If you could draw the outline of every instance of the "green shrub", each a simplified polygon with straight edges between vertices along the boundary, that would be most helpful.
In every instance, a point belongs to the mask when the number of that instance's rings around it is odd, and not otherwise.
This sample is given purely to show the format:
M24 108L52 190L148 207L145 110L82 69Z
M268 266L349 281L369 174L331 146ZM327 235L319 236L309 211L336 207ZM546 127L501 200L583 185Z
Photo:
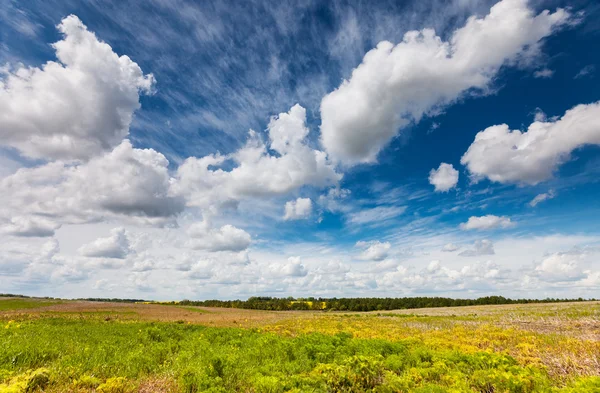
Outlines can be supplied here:
M78 380L74 381L74 386L77 388L90 389L94 389L98 387L101 383L101 380L93 376L83 375Z
M110 378L104 383L100 384L96 390L96 392L101 393L129 393L133 391L134 387L126 378L122 377L113 377L115 378Z
M13 378L6 384L0 384L0 393L28 393L43 389L47 386L50 380L49 374L49 370L45 368L40 368L35 370L24 373Z

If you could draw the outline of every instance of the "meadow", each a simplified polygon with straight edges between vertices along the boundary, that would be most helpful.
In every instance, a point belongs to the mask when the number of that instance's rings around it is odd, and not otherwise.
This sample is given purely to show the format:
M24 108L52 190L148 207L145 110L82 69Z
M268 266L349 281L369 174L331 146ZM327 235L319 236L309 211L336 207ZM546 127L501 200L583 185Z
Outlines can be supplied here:
M94 392L105 393L150 392L415 392L423 393L458 392L498 393L503 392L600 392L600 302L455 307L374 312L272 311L231 309L170 305L24 299L0 299L0 393L43 392Z

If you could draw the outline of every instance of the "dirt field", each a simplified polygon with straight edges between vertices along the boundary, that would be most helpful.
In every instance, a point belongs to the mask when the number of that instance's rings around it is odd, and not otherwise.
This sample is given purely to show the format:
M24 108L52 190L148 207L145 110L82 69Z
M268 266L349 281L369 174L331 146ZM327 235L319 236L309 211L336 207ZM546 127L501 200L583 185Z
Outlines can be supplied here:
M438 318L446 324L457 324L480 325L489 323L498 326L542 333L567 335L587 340L600 341L600 302L498 305L411 309L361 313L353 312L285 311L268 311L150 304L79 301L63 301L59 303L40 299L17 299L27 305L27 308L2 311L0 306L0 314L12 315L47 316L54 315L64 317L93 317L122 320L163 321L180 321L218 327L257 327L276 324L283 321L308 320L330 317L356 316L360 315L387 318L395 315L402 316L418 316ZM12 298L0 298L1 302ZM40 307L32 307L38 301Z

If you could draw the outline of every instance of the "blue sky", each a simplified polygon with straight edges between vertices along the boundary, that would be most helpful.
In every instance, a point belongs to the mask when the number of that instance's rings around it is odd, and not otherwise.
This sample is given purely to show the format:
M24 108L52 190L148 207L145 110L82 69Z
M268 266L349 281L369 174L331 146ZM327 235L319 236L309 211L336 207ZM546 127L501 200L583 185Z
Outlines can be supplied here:
M222 2L161 0L128 2L34 1L24 3L10 0L0 5L0 239L0 292L66 297L243 298L256 295L293 296L397 296L426 295L468 297L495 294L516 297L596 297L600 281L600 183L600 7L592 1L470 1L360 2L356 1Z

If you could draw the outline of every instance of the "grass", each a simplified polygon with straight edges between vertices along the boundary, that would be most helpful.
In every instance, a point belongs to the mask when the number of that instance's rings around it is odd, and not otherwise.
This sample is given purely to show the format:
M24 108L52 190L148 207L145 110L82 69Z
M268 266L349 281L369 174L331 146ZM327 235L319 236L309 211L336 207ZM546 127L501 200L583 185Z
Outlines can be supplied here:
M23 298L4 298L0 300L0 312L4 311L8 311L28 309L51 306L62 303L61 301L53 300L46 300Z
M448 392L514 393L553 392L600 392L600 341L578 336L575 331L594 337L600 310L597 303L584 306L541 307L492 309L488 307L462 312L451 309L448 315L412 309L410 313L326 313L296 312L274 313L207 310L211 313L188 313L187 307L140 305L130 307L103 305L105 312L114 306L114 314L136 311L127 319L99 318L97 308L85 313L85 307L98 307L92 304L66 302L56 307L77 309L80 317L43 312L10 311L0 315L0 393L44 392L231 392L408 392L425 393ZM554 331L536 330L540 323L557 325ZM172 322L147 321L152 311L157 320L169 315ZM210 322L222 327L209 327ZM592 319L596 324L584 324ZM576 327L564 329L560 325Z

